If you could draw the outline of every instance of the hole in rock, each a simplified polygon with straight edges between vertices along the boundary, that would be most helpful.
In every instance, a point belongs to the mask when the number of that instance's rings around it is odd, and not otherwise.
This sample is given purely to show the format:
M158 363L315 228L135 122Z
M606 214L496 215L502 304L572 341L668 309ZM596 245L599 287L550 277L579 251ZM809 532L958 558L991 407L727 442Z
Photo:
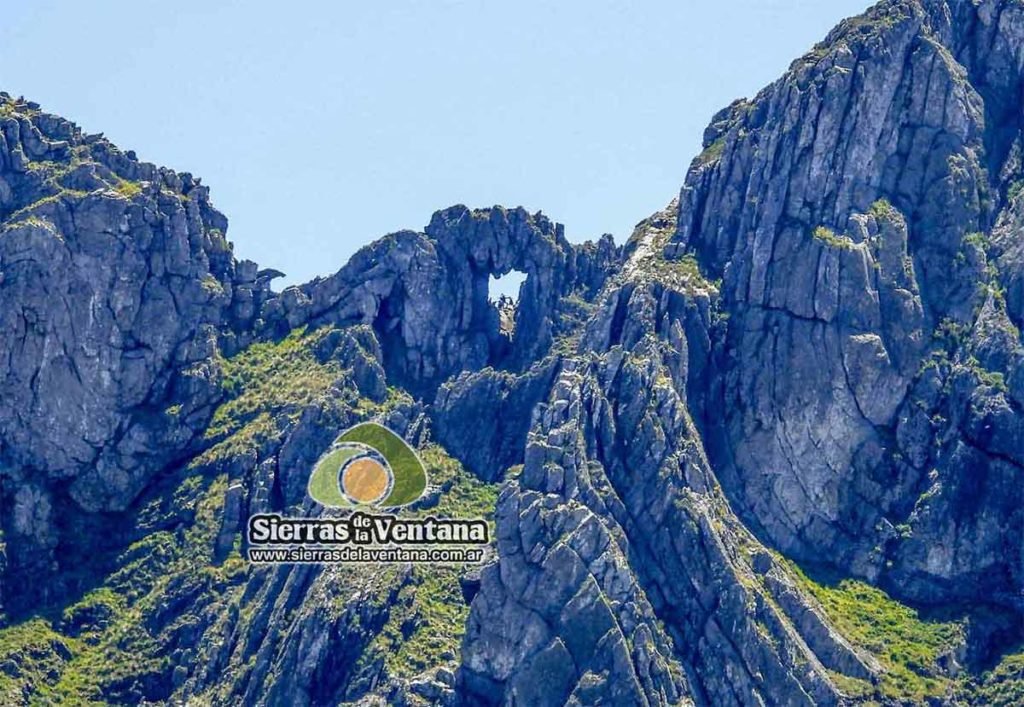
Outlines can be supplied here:
M488 293L490 301L498 303L502 296L508 297L514 302L518 301L520 287L526 279L527 275L519 271L513 270L499 277L492 275L489 278L489 284Z
M520 288L526 279L526 274L519 271L513 270L497 278L493 275L489 276L488 291L488 299L497 309L499 321L499 331L510 337L514 333L516 307L518 303Z

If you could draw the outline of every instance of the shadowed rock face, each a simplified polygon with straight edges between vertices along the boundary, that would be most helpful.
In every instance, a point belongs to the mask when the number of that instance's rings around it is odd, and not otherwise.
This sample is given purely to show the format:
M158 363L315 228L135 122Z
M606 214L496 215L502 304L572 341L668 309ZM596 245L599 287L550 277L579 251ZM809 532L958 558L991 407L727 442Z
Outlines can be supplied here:
M984 673L1021 640L1024 437L1024 175L1021 108L1024 6L1008 1L890 0L841 25L773 85L715 115L677 200L639 224L629 242L568 243L559 224L521 209L452 207L434 214L425 230L393 233L362 249L334 275L276 293L269 286L277 272L234 260L221 217L196 179L144 164L29 103L0 98L0 611L0 702L46 701L64 693L107 703L671 705L985 704L1014 693L1013 667ZM493 518L498 542L483 568L317 565L249 568L238 555L247 518L255 513L322 514L306 493L309 470L341 430L368 419L383 423L420 448L429 468L431 488L407 513ZM514 311L488 300L488 279L513 270L528 275ZM819 577L858 578L888 590L807 578L793 559ZM47 622L41 642L24 645L28 616ZM920 605L950 620L920 616L894 600Z

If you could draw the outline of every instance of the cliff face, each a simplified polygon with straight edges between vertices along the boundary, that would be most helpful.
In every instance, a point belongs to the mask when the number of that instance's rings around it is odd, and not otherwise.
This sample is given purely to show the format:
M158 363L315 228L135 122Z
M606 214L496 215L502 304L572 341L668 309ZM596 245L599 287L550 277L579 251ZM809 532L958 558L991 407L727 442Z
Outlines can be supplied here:
M1019 98L1024 15L1015 3L883 3L863 17L844 23L779 81L749 102L730 106L706 135L706 152L687 176L672 253L695 251L707 273L723 279L722 307L730 316L703 414L711 462L743 510L779 549L809 561L821 555L923 602L987 596L1016 605L1021 585L1020 562L1006 551L1006 538L1020 536L1019 454L1005 440L1018 438L1021 386L1018 294L1020 261L998 237L1016 209L1021 149Z
M225 285L230 286L233 264L223 233L227 220L209 205L206 189L190 177L140 164L98 136L86 136L66 121L41 113L35 105L3 99L0 150L0 212L3 216L3 235L0 239L3 368L0 383L0 451L2 456L3 510L10 577L48 567L59 538L54 526L64 513L122 510L145 486L154 471L185 449L194 434L185 417L201 425L212 411L212 389L202 362L212 354L216 330L225 320ZM172 404L179 404L180 416L163 414ZM16 601L20 582L15 581L7 593Z
M453 207L435 214L423 232L402 231L370 244L334 275L277 293L269 287L276 272L233 258L223 219L196 178L147 165L31 104L0 96L0 509L0 702L251 704L1016 704L1024 695L1022 660L1024 401L1024 180L1021 106L1024 6L1010 0L890 0L842 24L771 87L716 114L676 201L639 224L629 243L570 243L551 219L519 209ZM498 537L483 567L249 565L242 558L242 529L254 513L319 514L305 490L310 468L341 430L372 418L420 448L432 485L409 515L485 516ZM488 301L487 278L515 270L528 275L514 310Z

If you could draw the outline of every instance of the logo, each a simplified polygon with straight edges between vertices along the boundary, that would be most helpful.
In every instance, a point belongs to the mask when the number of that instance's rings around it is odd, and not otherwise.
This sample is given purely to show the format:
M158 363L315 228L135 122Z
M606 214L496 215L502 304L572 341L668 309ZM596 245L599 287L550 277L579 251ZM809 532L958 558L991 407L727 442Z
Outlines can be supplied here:
M312 471L308 484L308 494L314 500L329 508L347 508L363 506L398 507L413 503L423 495L427 485L427 477L424 465L414 450L401 437L382 425L368 422L353 427L341 434L332 446L318 461Z
M311 469L307 487L309 497L326 508L351 512L318 514L312 517L286 517L277 513L255 514L248 518L247 551L250 562L261 564L298 563L475 563L483 560L486 546L490 543L490 530L486 519L443 518L419 513L401 513L399 509L413 503L423 496L427 486L427 470L414 449L398 435L382 425L367 422L343 431Z

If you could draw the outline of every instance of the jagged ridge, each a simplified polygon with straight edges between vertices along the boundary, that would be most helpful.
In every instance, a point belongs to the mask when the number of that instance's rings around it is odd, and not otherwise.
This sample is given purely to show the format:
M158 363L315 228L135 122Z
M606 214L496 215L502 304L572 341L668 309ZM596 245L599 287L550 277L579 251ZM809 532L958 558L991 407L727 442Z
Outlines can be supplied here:
M570 244L550 219L518 210L453 208L437 213L423 232L400 232L368 246L336 275L276 294L268 286L275 273L233 259L219 216L196 180L150 166L24 101L2 98L0 283L7 307L0 440L7 622L0 632L0 692L11 702L66 697L120 703L177 699L256 703L387 702L577 704L784 704L1013 702L1012 656L990 675L981 673L1020 637L1021 306L1019 90L1024 12L1015 2L892 1L842 25L775 84L715 116L677 202L641 224L628 244ZM239 560L239 532L249 514L270 509L317 513L304 492L307 470L340 429L364 419L381 419L426 451L435 485L417 510L490 512L496 495L497 558L478 575L429 569L246 568ZM512 335L486 294L487 276L526 271ZM954 611L938 619L916 612L849 576L880 585L899 600ZM25 589L41 581L50 589L39 597Z

